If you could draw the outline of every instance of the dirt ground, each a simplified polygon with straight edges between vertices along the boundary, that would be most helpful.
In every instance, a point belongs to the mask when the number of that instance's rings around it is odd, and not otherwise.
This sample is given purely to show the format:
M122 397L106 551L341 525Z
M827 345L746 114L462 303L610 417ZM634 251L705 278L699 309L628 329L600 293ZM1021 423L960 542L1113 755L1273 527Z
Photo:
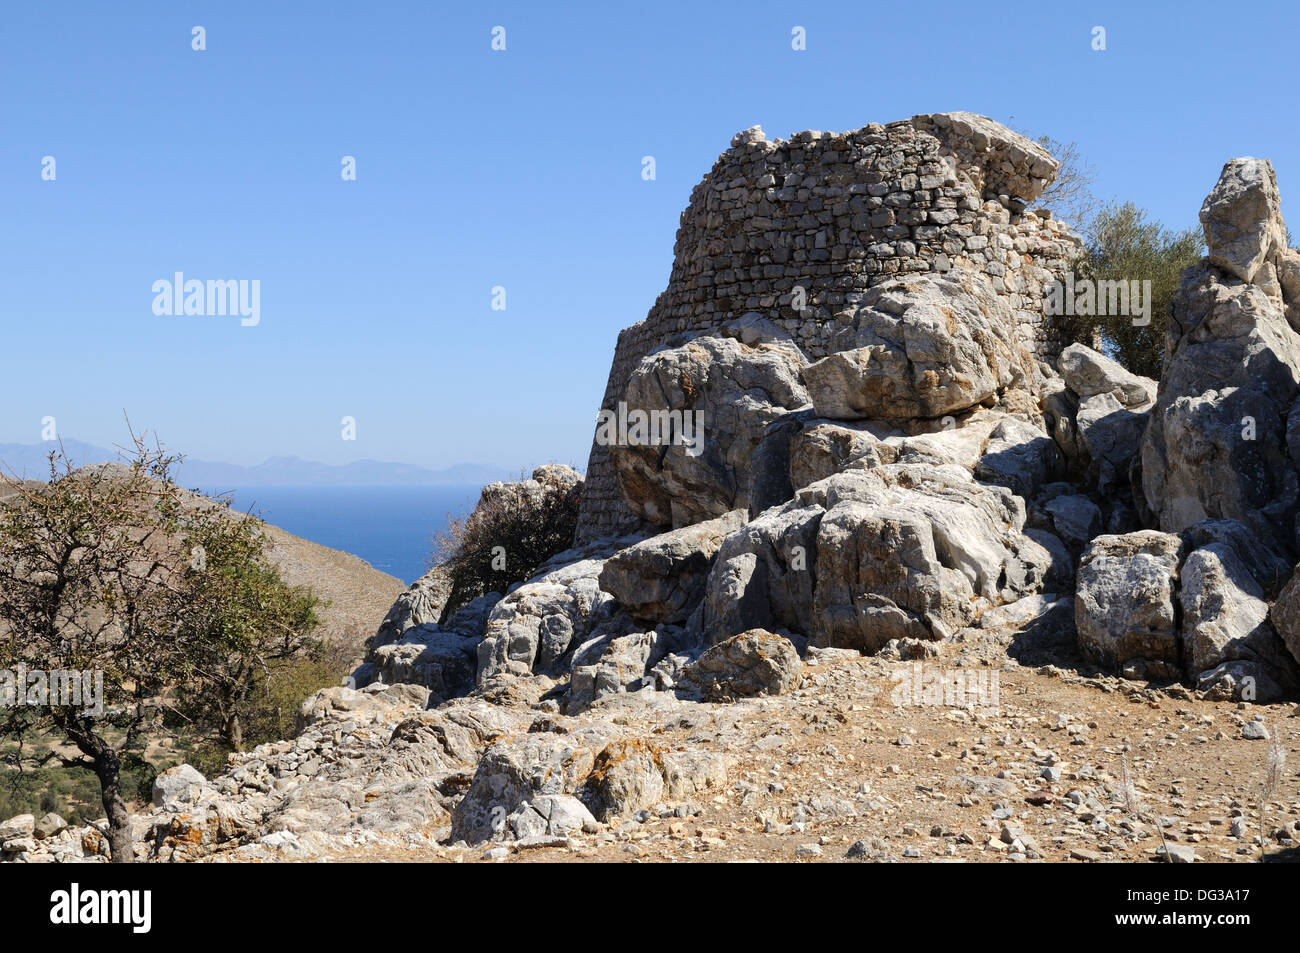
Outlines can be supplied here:
M1296 860L1300 849L1300 707L1201 700L1185 689L1162 690L1112 677L1092 678L1064 669L1022 667L988 647L947 644L920 663L869 658L834 650L809 653L802 688L785 696L717 704L679 703L666 709L638 708L629 695L615 720L657 747L726 752L732 758L726 786L711 798L644 811L611 825L607 832L545 846L478 848L442 845L447 829L427 831L401 845L381 844L324 858L333 861L674 862L793 861L1162 862L1164 845L1183 863L1192 850L1195 862L1258 861L1262 809L1268 860ZM929 674L981 671L986 691L997 670L995 705L959 707L902 688L923 685ZM1259 719L1269 738L1243 738L1245 725ZM1265 798L1270 760L1286 759Z

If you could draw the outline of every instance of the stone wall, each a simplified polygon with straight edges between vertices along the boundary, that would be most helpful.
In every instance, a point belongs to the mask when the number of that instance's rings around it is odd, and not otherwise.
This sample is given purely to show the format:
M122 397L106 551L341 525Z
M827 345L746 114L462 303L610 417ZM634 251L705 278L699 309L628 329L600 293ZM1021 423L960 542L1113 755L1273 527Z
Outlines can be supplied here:
M850 133L802 132L787 140L767 140L759 126L740 132L693 192L677 233L670 282L644 320L620 333L602 407L612 409L622 397L630 373L647 353L682 332L706 332L753 311L785 328L813 360L825 356L831 334L851 313L857 296L874 285L908 272L944 272L960 264L985 273L997 293L1008 296L1025 345L1043 360L1052 361L1061 348L1050 322L1042 318L1043 285L1064 269L1079 247L1078 237L1046 211L1025 209L1056 174L1058 163L1033 142L984 117L966 113L924 115L886 125L872 124ZM577 537L579 543L634 527L635 519L624 509L606 447L593 443Z

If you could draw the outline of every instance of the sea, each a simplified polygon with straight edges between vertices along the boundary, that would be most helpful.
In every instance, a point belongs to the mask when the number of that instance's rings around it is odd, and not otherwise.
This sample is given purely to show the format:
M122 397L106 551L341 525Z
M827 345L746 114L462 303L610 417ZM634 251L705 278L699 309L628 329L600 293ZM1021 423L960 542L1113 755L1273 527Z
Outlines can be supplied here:
M201 488L210 495L229 494L237 511L252 513L296 536L358 556L375 568L411 584L430 568L435 537L445 531L450 519L466 517L474 508L482 488L478 485L432 485L428 486L262 486L237 488L223 487Z

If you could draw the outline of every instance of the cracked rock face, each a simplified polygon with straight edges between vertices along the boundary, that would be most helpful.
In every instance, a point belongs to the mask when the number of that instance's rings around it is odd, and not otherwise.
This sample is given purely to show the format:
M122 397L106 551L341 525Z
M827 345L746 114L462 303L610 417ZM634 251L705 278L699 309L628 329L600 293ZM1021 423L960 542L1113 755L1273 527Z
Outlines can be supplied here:
M848 324L834 336L831 355L808 366L803 373L818 415L828 418L894 420L937 417L964 411L1010 388L1030 389L1032 378L1031 360L1017 337L1015 321L1005 299L995 294L984 276L956 269L942 276L925 275L899 279L875 287L862 297L856 309L841 316Z
M655 415L686 414L685 435L698 443L663 440L656 444L632 435L610 450L624 500L635 515L656 526L679 527L718 517L730 511L749 508L749 462L768 425L811 402L799 375L806 361L799 349L787 341L754 340L752 344L725 336L701 336L676 347L656 351L642 360L628 382L625 406L630 423L638 412L653 422Z
M1247 527L1234 521L1206 521L1178 535L1147 531L1095 538L1080 562L1075 608L1080 648L1104 668L1138 678L1172 682L1184 677L1213 696L1241 700L1273 701L1300 687L1300 670L1284 642L1289 605L1280 598L1271 623L1267 595L1276 588L1275 578L1287 563L1266 544L1254 539Z
M1203 203L1199 218L1204 229L1210 263L1246 283L1254 283L1265 264L1286 248L1286 228L1281 213L1281 201L1272 162L1245 156L1231 160L1224 167L1214 189Z
M845 472L801 490L790 503L767 512L727 538L719 552L702 611L702 622L711 639L720 640L751 628L787 628L807 634L817 645L875 651L893 639L939 639L972 622L978 606L999 604L1039 590L1052 559L1046 550L1021 533L1024 522L1023 503L1005 488L978 484L966 470L952 466L893 465Z
M1182 540L1176 535L1147 530L1122 536L1100 536L1092 541L1077 570L1076 621L1080 648L1093 660L1112 670L1121 670L1138 677L1173 680L1180 676L1175 604L1177 597L1175 578L1182 551Z
M1296 551L1295 518L1300 499L1300 481L1288 435L1300 387L1300 338L1292 326L1300 295L1294 251L1286 248L1272 164L1260 159L1238 159L1228 163L1201 212L1210 255L1185 273L1175 299L1167 333L1165 371L1142 447L1142 479L1146 505L1163 531L1178 532L1206 518L1239 520L1291 553Z

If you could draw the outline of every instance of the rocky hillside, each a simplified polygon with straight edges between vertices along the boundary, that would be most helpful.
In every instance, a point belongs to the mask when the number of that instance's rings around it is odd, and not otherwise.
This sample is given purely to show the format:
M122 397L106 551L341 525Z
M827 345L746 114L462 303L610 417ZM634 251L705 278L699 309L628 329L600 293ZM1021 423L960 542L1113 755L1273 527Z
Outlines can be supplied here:
M771 142L752 130L738 136L683 215L670 288L648 320L622 336L597 441L577 545L504 594L488 593L439 623L447 587L432 573L396 601L351 688L327 689L306 702L301 735L233 758L228 772L210 781L183 767L159 779L152 812L136 818L137 856L150 859L716 859L1225 860L1294 857L1300 834L1300 731L1295 720L1300 649L1295 421L1300 420L1300 258L1286 247L1272 166L1254 158L1229 162L1201 212L1209 255L1185 276L1170 324L1165 377L1158 385L1079 345L1058 349L1046 318L1032 315L1073 237L1025 207L1054 176L1057 164L1034 144L982 117L949 113L838 135L807 133ZM100 859L103 837L93 828L35 838L15 824L6 850L13 859ZM791 315L781 296L801 273L822 297L808 315ZM523 504L547 493L556 473L541 472L510 492Z

